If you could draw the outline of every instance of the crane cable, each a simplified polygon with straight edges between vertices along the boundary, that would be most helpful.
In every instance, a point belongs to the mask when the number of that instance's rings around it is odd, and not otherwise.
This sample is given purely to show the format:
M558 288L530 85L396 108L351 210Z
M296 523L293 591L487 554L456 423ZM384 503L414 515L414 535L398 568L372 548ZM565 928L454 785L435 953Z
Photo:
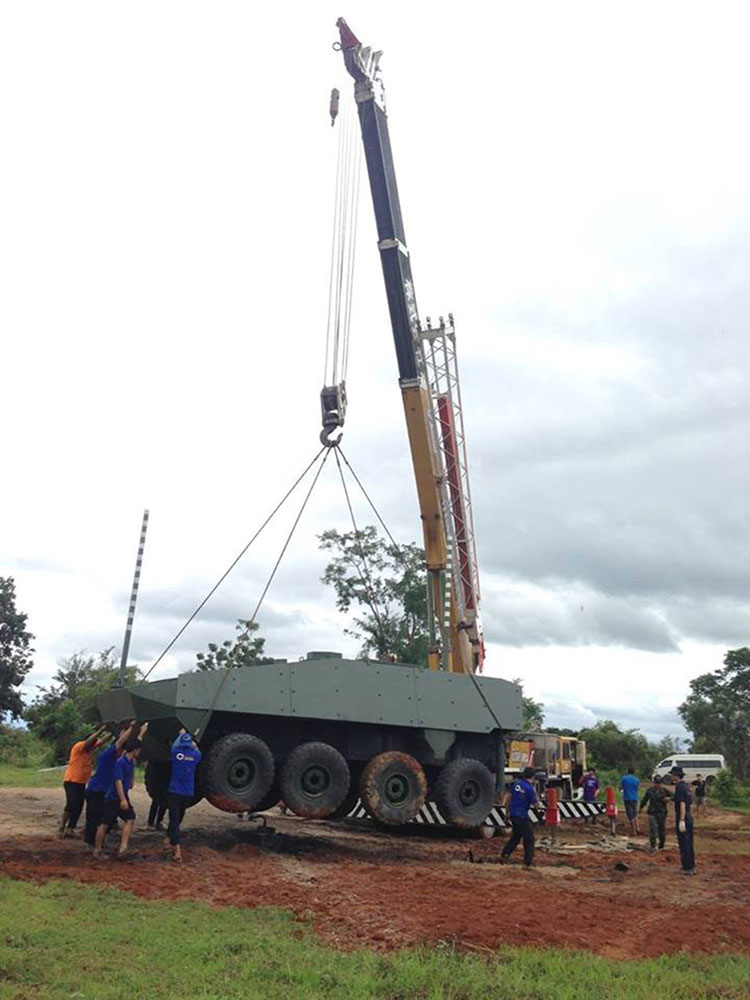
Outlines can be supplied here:
M246 628L241 634L235 644L226 667L209 706L204 715L202 722L195 729L193 736L198 737L206 728L232 669L232 661L236 655L240 645L249 635L259 610L269 589L283 557L297 527L322 471L330 454L330 449L322 449L325 453L319 464L314 477L273 568ZM315 461L320 457L320 452Z
M323 384L330 386L345 382L348 366L355 258L362 156L353 113L348 106L343 109L341 126L339 130L333 220L331 242L326 339Z
M361 581L365 588L372 611L383 636L385 635L383 619L372 581L372 577L362 543L361 533L358 528L338 453L340 449L334 448L338 470L354 531L354 538L359 551L361 561L364 573L357 567Z
M327 449L321 448L277 504L241 551L199 604L149 668L139 683L144 682L185 631L246 553L251 546L298 486Z

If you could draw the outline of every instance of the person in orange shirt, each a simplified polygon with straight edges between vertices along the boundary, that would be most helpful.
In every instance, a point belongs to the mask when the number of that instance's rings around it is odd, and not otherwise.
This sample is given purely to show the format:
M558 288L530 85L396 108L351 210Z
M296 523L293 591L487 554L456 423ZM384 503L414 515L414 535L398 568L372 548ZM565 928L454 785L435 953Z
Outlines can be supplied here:
M86 785L91 775L94 753L108 741L109 735L104 724L84 739L75 743L71 749L68 763L63 779L66 802L57 834L61 838L66 837L70 831L75 829L83 807Z

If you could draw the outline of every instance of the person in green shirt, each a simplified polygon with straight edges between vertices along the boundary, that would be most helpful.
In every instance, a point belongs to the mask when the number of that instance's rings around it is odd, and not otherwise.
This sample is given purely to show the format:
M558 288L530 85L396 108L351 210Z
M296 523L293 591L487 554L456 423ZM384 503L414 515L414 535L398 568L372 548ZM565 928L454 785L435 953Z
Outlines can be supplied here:
M664 849L665 843L665 827L667 812L667 804L672 794L664 785L659 775L654 777L653 783L646 791L641 800L639 812L642 812L646 807L649 820L650 846L651 851L656 851L658 842L658 849Z

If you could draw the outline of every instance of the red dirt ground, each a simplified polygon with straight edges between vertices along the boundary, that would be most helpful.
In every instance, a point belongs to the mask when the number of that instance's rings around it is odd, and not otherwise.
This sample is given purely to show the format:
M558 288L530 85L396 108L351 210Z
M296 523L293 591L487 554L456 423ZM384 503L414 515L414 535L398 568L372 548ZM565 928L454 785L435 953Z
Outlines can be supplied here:
M138 830L134 836L135 857L129 861L95 862L78 839L62 841L37 834L41 825L49 830L61 796L53 790L0 790L0 864L5 875L24 880L68 879L122 888L146 899L201 900L217 906L281 906L310 921L324 938L342 948L365 946L383 949L447 940L469 949L493 949L501 944L534 944L585 949L611 957L649 956L681 951L706 952L747 950L750 946L750 825L746 817L732 814L709 818L698 840L699 875L690 879L679 875L675 848L653 856L638 849L607 853L594 849L569 855L538 850L536 867L528 873L516 865L472 864L466 860L470 850L476 859L496 859L502 841L451 840L426 836L398 837L377 831L271 815L268 820L278 831L259 843L249 824L200 804L187 818L183 865L163 860L160 835ZM579 828L561 833L562 842L582 844L593 832ZM624 874L613 867L619 860L630 866ZM141 816L145 800L136 797Z

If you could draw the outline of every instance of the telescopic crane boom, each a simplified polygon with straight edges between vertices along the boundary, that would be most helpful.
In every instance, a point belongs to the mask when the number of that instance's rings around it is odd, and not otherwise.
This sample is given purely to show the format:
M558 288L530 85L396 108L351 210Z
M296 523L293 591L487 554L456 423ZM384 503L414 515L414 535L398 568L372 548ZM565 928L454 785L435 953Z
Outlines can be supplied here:
M399 372L399 377L424 535L430 610L429 668L468 673L481 669L484 653L479 617L479 590L475 548L452 315L433 329L429 321L424 330L419 317L397 186L379 63L382 54L362 45L342 18L337 21L346 69L355 81L355 94L376 221L378 242Z

